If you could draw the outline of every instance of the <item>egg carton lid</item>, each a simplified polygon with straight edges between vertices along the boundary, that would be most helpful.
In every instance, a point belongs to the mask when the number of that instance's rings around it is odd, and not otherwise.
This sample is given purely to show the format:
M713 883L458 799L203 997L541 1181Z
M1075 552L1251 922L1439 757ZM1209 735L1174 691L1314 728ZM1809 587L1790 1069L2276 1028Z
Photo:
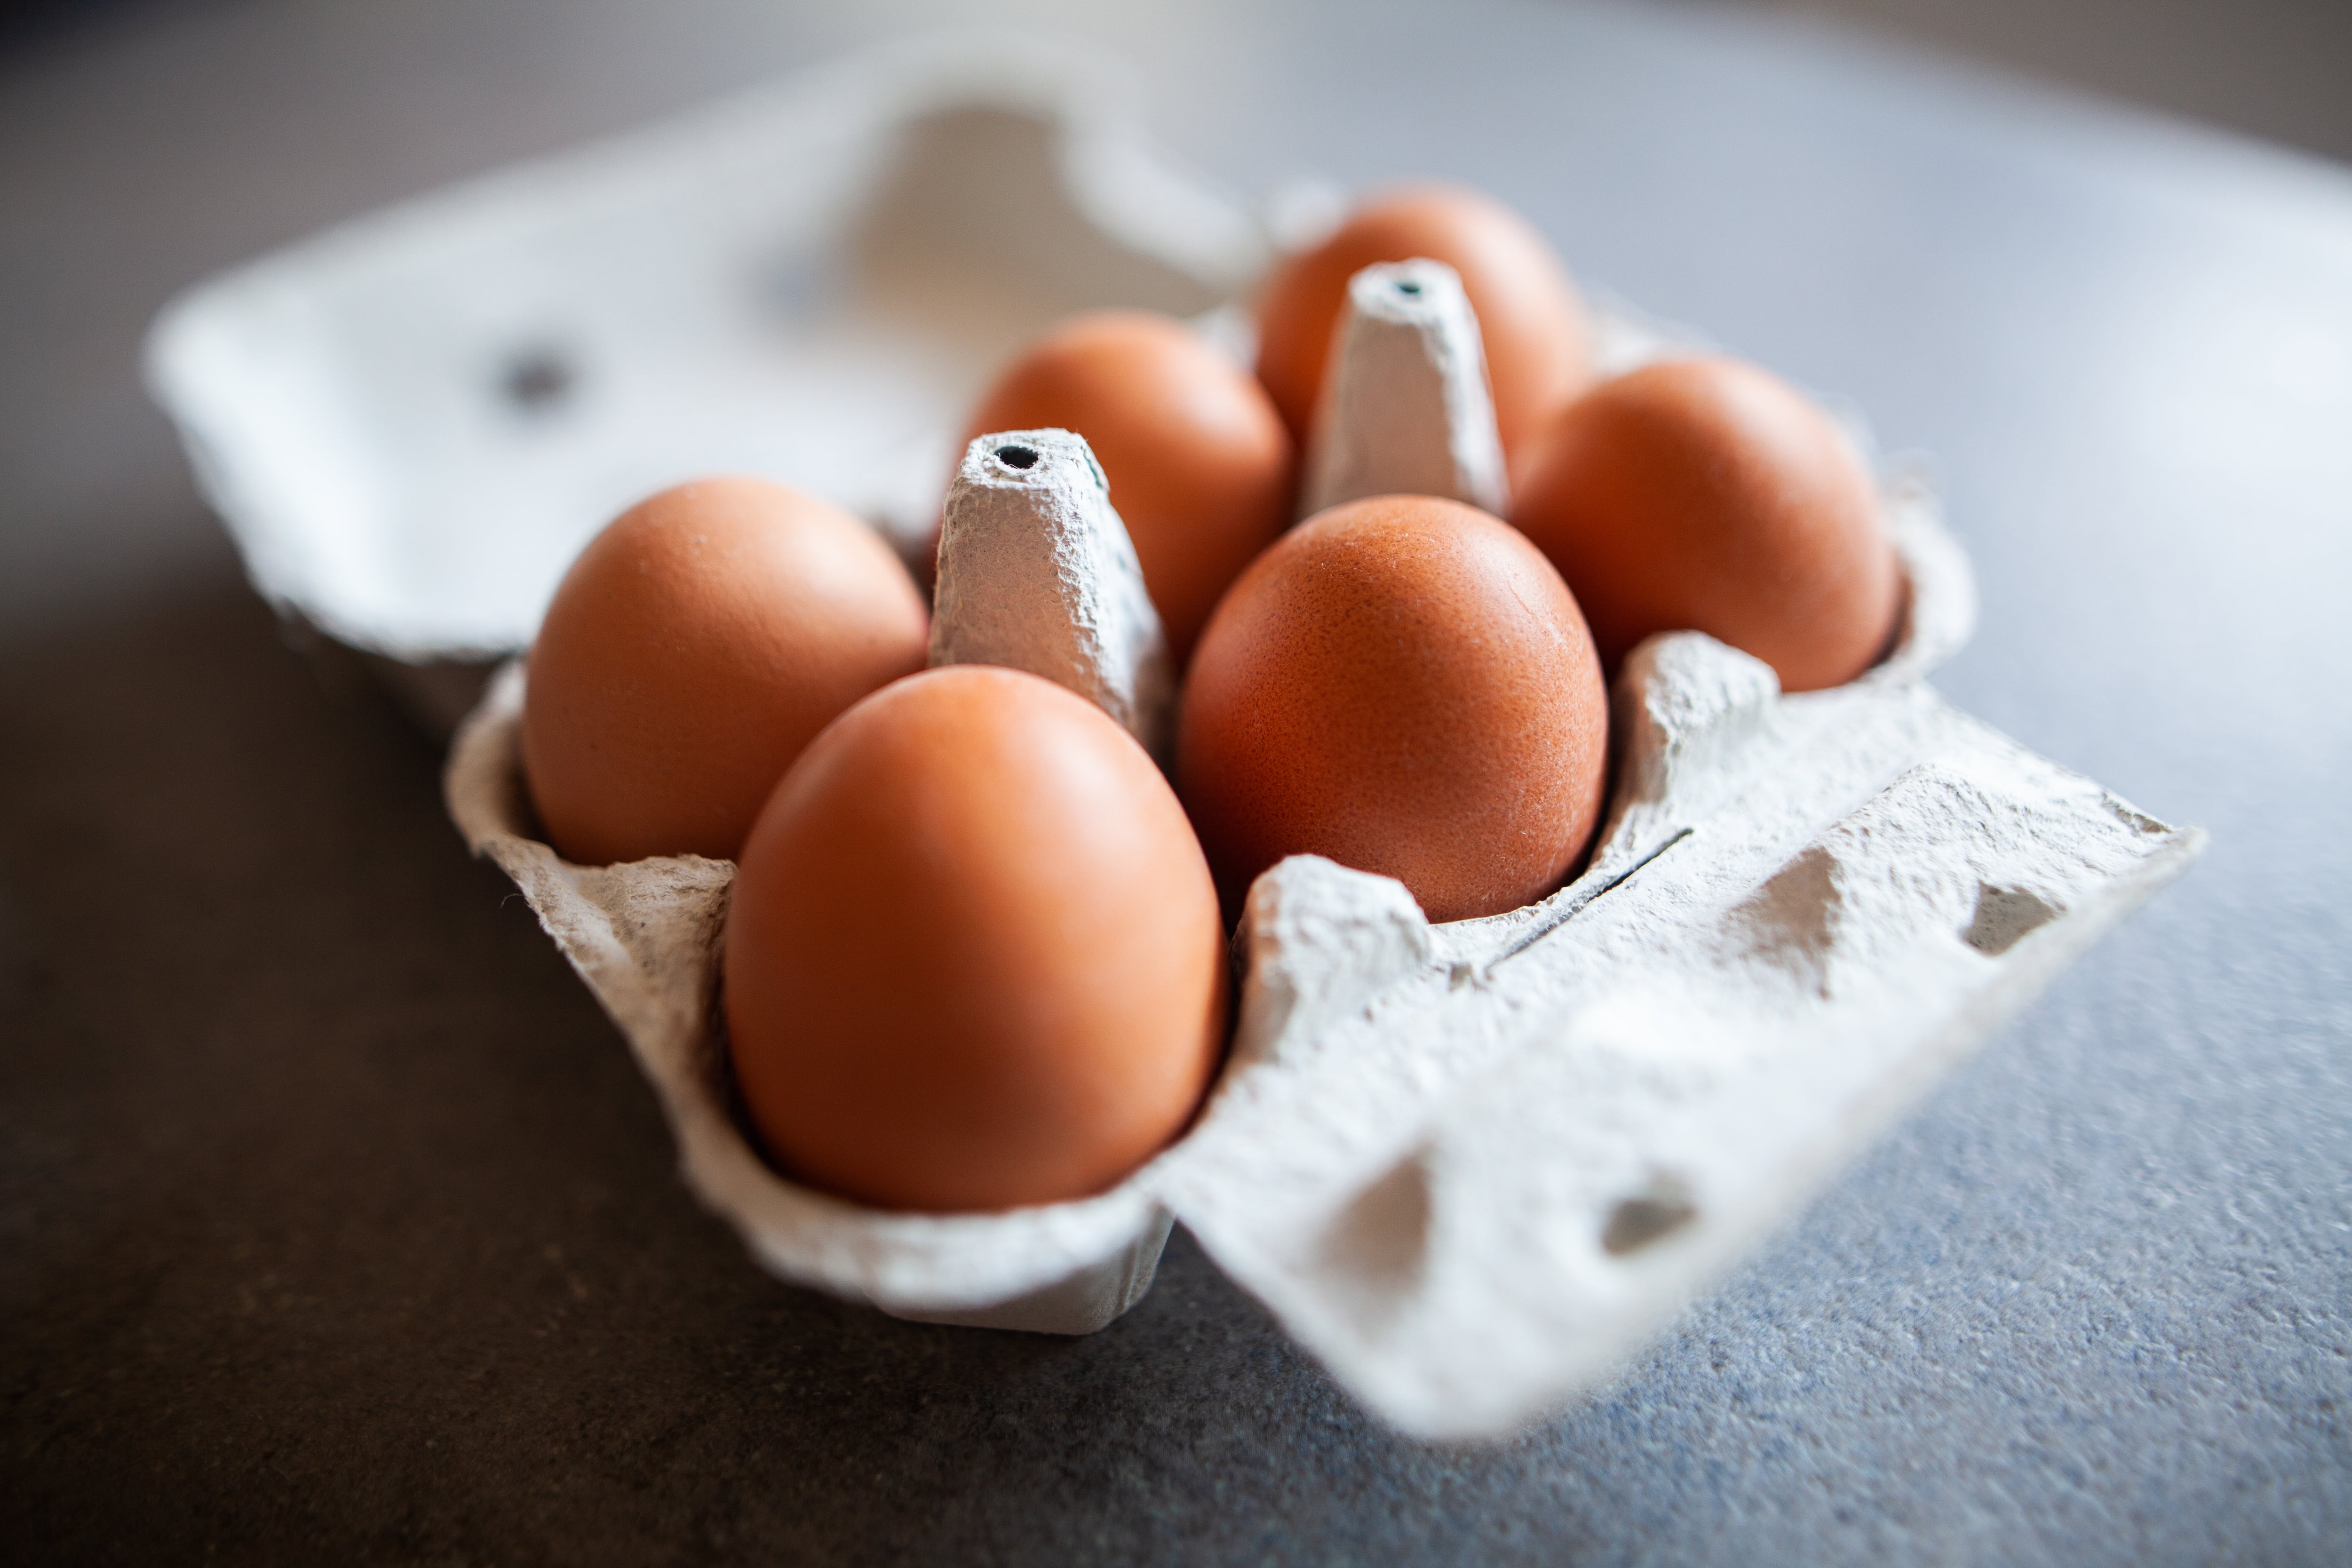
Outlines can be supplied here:
M255 585L275 605L362 651L412 663L495 659L526 646L563 570L590 533L645 493L706 473L758 473L822 495L872 521L910 552L934 525L960 421L992 370L1048 321L1078 309L1130 305L1192 316L1215 311L1262 270L1270 250L1254 213L1162 155L1141 132L1122 71L1084 50L977 34L873 49L651 128L493 174L362 217L196 285L162 310L146 341L145 380L179 430L201 489L236 542Z

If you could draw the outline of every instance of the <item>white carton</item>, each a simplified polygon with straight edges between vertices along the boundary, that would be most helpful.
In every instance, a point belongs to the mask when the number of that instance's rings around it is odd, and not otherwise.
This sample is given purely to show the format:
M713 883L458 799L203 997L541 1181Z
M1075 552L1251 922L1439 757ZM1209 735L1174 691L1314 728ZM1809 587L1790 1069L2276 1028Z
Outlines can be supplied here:
M1101 1328L1140 1298L1174 1219L1369 1405L1410 1431L1449 1436L1504 1432L1602 1377L1727 1261L1754 1244L1914 1097L2202 847L1949 709L1922 678L1967 637L1974 614L1967 565L1922 491L1897 481L1885 500L1910 588L1899 645L1882 666L1843 689L1782 697L1768 667L1694 633L1654 639L1632 657L1613 692L1620 756L1610 818L1590 868L1543 903L1495 918L1431 927L1399 884L1306 858L1283 863L1254 887L1239 942L1246 972L1233 1058L1195 1127L1116 1189L1084 1201L974 1216L876 1213L789 1183L760 1159L734 1112L712 1006L731 864L692 858L575 868L534 838L515 741L524 674L509 667L458 734L446 780L452 816L476 850L498 859L626 1036L675 1128L687 1181L777 1274L915 1318L1075 1333ZM629 500L712 468L761 471L858 506L907 542L927 536L950 456L942 444L993 358L1061 310L1103 302L1209 310L1253 277L1265 250L1250 223L1161 163L1083 85L1087 70L1030 47L867 58L780 92L363 222L197 292L158 323L150 372L266 595L356 646L420 662L520 648L576 543ZM744 290L782 256L835 291L785 331ZM1618 370L1660 352L1665 336L1618 312L1602 320L1602 363ZM489 348L561 339L564 355L502 359Z

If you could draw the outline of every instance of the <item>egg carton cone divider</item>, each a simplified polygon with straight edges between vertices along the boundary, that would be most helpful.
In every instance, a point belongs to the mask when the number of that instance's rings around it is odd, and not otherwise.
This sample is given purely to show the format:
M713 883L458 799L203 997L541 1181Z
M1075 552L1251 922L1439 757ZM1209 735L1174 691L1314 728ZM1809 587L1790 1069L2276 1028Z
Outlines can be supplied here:
M1021 669L1060 684L1101 707L1164 766L1171 740L1174 679L1158 613L1150 601L1132 540L1111 503L1108 479L1085 439L1065 429L1044 429L983 435L970 443L944 502L929 663L933 667L976 662Z
M1633 654L1612 693L1622 752L1611 816L1589 869L1548 900L1505 915L1433 927L1400 884L1302 856L1276 866L1253 887L1238 942L1247 963L1237 1035L1225 1072L1191 1132L1114 1189L1087 1200L993 1214L936 1215L874 1212L789 1182L761 1159L734 1112L714 1004L730 863L688 858L577 868L532 837L517 742L524 669L507 668L458 734L446 773L450 811L473 847L500 863L628 1039L677 1131L685 1179L774 1273L911 1318L1070 1333L1102 1328L1142 1297L1172 1217L1360 1398L1406 1431L1456 1437L1505 1433L1608 1376L1715 1274L1764 1237L1947 1068L2200 851L2202 833L2167 826L1952 709L1922 679L1969 633L1973 594L1965 560L1920 488L1895 484L1885 499L1909 587L1903 633L1886 661L1848 687L1783 696L1769 667L1696 633L1655 637Z
M1415 259L1366 267L1350 279L1344 314L1335 331L1324 393L1309 436L1297 514L1301 519L1346 501L1384 494L1423 494L1458 500L1502 516L1509 512L1506 468L1489 389L1480 328L1455 270L1440 261Z

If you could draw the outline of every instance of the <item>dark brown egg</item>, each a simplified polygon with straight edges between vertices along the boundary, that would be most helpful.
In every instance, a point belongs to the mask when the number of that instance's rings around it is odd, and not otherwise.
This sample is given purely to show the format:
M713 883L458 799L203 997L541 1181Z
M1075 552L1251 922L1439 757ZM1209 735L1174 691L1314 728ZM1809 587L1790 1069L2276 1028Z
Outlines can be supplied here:
M1539 899L1559 884L1588 847L1601 803L1607 742L1606 699L1591 638L1567 586L1525 538L1483 510L1434 498L1387 496L1332 508L1299 525L1264 553L1224 597L1204 634L1183 696L1179 741L1179 785L1231 910L1257 874L1289 854L1309 853L1402 880L1433 921L1498 913Z
M1771 665L1790 692L1838 685L1864 672L1887 647L1900 613L1903 584L1870 476L1841 430L1810 400L1762 369L1734 360L1708 358L1662 361L1599 385L1563 411L1523 472L1511 520L1559 568L1578 598L1607 668L1613 670L1635 644L1653 633L1690 628L1706 633Z
M1077 316L1055 327L1000 375L972 415L964 440L997 431L1064 427L1086 437L1109 482L1111 500L1133 539L1149 592L1164 623L1171 655L1181 668L1217 598L1255 555L1287 525L1295 479L1295 445L1255 378L1181 321L1146 311L1104 311Z
M1439 184L1414 184L1381 192L1356 209L1339 229L1318 246L1286 259L1272 275L1259 301L1258 374L1295 438L1303 443L1311 426L1350 277L1368 265L1424 258L1444 262L1456 270L1480 325L1500 438L1507 457L1515 458L1524 442L1590 380L1590 327L1582 302L1560 260L1541 235L1508 207L1477 192Z
M923 668L928 649L928 612L911 578L877 533L838 508L774 484L750 479L709 479L662 491L624 514L589 543L561 583L531 651L520 738L531 798L556 849L574 863L603 864L677 853L733 858L772 787L814 735L851 703L890 680Z
M894 684L856 706L810 745L768 804L743 853L726 929L724 987L732 1060L750 1118L783 1167L814 1184L880 1207L930 1210L993 1209L1081 1197L1113 1185L1186 1126L1222 1055L1227 955L1212 878L1178 800L1151 760L1118 724L1085 699L1027 673L978 665L940 668Z

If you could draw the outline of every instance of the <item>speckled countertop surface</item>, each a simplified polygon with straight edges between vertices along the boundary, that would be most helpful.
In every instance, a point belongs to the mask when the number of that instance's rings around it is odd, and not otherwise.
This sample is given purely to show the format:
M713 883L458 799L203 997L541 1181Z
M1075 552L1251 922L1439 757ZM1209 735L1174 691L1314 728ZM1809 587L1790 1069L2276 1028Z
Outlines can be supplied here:
M289 647L249 591L134 376L138 333L170 292L207 270L442 180L631 124L925 19L920 5L841 14L737 4L190 3L131 10L0 62L0 1550L19 1562L615 1562L2335 1563L2352 1544L2352 174L2332 166L1711 11L1464 6L1455 24L1339 6L1010 10L1076 28L1137 62L1151 122L1178 152L1245 191L1293 174L1444 174L1486 184L1545 226L1583 276L1867 410L1886 446L1932 450L1983 585L1983 628L1937 683L1961 705L2162 816L2213 831L2206 861L2093 954L1599 1399L1497 1447L1417 1447L1371 1424L1179 1234L1151 1298L1108 1333L1077 1342L908 1325L774 1284L685 1194L656 1110L611 1029L492 868L469 861L440 811L436 754L344 657Z

